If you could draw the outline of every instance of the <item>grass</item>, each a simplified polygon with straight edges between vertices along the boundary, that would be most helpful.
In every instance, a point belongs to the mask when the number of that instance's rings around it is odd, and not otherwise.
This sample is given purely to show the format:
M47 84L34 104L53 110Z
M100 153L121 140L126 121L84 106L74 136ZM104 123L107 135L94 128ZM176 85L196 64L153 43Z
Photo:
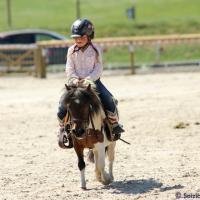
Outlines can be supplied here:
M160 56L158 57L156 53L156 47L150 46L146 46L136 47L135 52L135 62L137 65L143 63L156 63L169 62L190 61L195 60L199 60L200 45L192 44L187 45L181 44L179 45L168 45L161 47ZM114 48L109 48L105 54L104 52L104 62L107 63L112 63L113 66L115 64L119 66L122 65L128 66L130 63L130 55L128 49L128 47L112 47Z
M119 1L113 0L80 0L81 4L81 16L91 19L94 23L96 28L96 37L134 36L162 34L187 33L200 33L200 13L199 11L200 5L200 0L139 0L135 1L136 13L136 20L129 20L126 14L126 10L133 5L133 0L123 0ZM0 0L0 32L14 29L33 28L40 28L52 30L68 36L70 35L70 28L72 23L76 18L75 6L76 0L36 0L32 1L22 0L11 0L12 4L12 27L8 27L6 23L6 0ZM200 49L199 45L176 45L174 46L164 47L159 60L164 61L170 60L171 61L199 59L199 53ZM111 48L104 56L104 60L107 62L129 63L129 55L127 47L116 47L115 49ZM155 48L151 47L136 48L136 63L157 61L155 54Z
M91 19L95 23L97 37L120 36L143 35L161 34L182 33L198 33L200 29L200 15L199 11L200 5L200 0L194 0L139 0L135 2L136 10L136 20L129 20L126 15L126 9L134 4L129 0L118 1L114 0L80 0L81 4L81 16ZM32 1L22 0L11 0L12 4L12 28L9 28L6 23L6 13L5 4L6 0L0 0L0 31L10 30L11 29L34 28L41 28L53 30L66 35L70 35L70 26L76 17L75 8L75 0L58 0L54 1L46 0L36 0Z

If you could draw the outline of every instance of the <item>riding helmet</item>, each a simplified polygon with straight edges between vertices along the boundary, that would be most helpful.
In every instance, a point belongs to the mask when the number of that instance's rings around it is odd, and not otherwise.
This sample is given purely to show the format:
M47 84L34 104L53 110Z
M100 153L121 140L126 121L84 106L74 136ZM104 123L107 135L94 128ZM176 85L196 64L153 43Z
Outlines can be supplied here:
M72 24L71 31L71 36L72 38L79 37L84 36L82 35L87 35L89 39L93 39L94 37L94 27L92 23L92 22L87 19L78 19Z

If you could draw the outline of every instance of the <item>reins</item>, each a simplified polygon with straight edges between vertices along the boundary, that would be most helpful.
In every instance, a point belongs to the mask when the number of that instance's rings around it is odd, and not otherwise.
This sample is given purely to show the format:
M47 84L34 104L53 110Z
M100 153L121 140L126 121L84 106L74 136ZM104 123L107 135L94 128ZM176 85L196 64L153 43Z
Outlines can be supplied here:
M129 145L130 145L132 144L126 141L121 138L118 139L125 143Z
M91 112L92 112L91 108L92 109L90 104L89 111L89 120L91 121L92 127L95 131L95 128L94 123Z

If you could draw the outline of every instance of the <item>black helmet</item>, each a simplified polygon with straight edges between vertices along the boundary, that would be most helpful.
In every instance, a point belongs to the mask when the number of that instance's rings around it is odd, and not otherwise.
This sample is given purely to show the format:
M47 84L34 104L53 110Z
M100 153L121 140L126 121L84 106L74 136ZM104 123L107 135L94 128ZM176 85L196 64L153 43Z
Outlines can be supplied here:
M90 38L88 39L93 39L94 37L94 27L92 23L87 19L80 19L76 20L72 25L71 30L71 35L72 39L74 37L80 37L84 35L86 35Z

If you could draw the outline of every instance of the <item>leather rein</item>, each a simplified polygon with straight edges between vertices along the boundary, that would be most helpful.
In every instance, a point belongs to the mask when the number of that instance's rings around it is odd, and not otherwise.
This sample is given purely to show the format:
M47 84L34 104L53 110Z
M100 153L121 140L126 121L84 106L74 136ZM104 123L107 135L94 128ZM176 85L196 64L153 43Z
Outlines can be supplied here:
M92 109L90 104L88 119L85 119L75 118L70 115L69 108L68 111L68 115L65 121L65 125L69 125L66 131L68 133L69 137L70 135L78 139L84 139L82 138L87 137L88 132L90 131L87 131L92 129L90 128L88 128L89 122L91 122L93 132L95 133L96 129L95 128L94 122L92 116ZM85 132L83 137L78 137L73 133L72 128L74 122L80 122L84 123L84 128ZM102 125L101 132L102 132L103 127Z

